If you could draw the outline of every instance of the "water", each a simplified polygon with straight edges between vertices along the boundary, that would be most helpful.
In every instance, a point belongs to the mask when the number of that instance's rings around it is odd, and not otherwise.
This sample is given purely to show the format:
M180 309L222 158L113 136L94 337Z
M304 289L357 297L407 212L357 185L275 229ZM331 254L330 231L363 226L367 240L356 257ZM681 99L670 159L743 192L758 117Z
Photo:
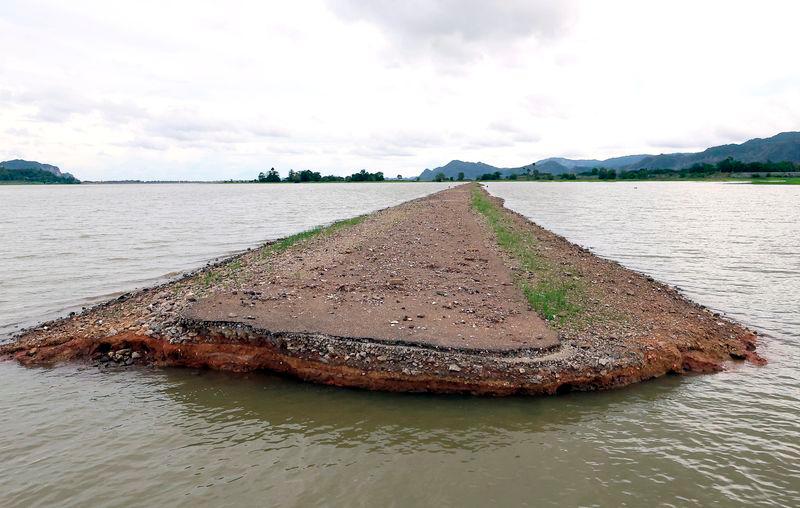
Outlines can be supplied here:
M309 385L264 374L239 375L181 370L105 372L71 366L29 370L10 363L0 364L0 506L187 506L191 505L282 506L407 506L411 505L644 506L798 506L800 500L800 319L795 303L799 290L798 274L800 188L706 184L640 184L490 184L491 191L508 199L506 204L599 253L683 287L692 297L762 330L770 365L761 368L741 365L719 375L666 378L617 391L546 398L490 399L371 393Z
M432 183L334 184L280 185L204 184L40 186L0 186L0 322L0 339L21 327L43 319L50 319L106 299L118 293L158 282L166 276L199 267L213 258L226 255L319 225L369 212L428 194L449 185Z

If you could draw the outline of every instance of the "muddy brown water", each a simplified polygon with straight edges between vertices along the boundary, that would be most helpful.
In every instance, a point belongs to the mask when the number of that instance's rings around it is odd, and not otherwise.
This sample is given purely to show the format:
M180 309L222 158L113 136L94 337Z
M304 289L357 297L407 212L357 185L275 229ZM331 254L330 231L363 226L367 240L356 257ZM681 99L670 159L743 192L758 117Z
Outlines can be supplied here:
M73 366L29 370L8 362L0 364L0 506L160 506L213 505L262 506L406 506L410 505L647 506L798 506L800 498L800 314L796 302L800 286L800 188L689 183L632 184L500 183L488 186L492 193L506 198L508 206L601 255L680 286L691 297L762 331L767 367L740 365L718 375L667 378L616 391L545 398L488 399L371 393L309 385L264 374L243 376L208 372L138 369L107 372ZM223 239L204 237L191 185L169 189L173 217L190 217L155 231L160 221L147 217L148 199L156 209L165 197L162 187L129 188L95 187L95 207L63 206L62 228L89 223L97 212L127 196L143 205L127 211L126 231L143 245L147 237L160 238L133 263L121 259L100 279L110 292L125 289L132 279L150 280L173 269L155 275L141 267L157 267L177 251L186 264L243 248L270 235L241 217L245 210L260 209L259 215L280 217L286 202L239 186L241 209L215 202L214 192L204 197ZM3 239L46 222L52 211L54 188L14 188L26 194L11 223L2 222ZM44 238L18 284L35 287L47 272L57 274L65 252ZM317 185L328 196L315 195L317 207L329 210L374 198L377 187L351 186L342 191ZM77 283L69 278L33 293L38 300L64 298ZM8 272L23 261L8 262L9 243L3 243L0 286L7 300ZM91 265L97 252L79 248L68 255ZM375 208L405 199L392 186ZM268 224L289 234L306 224ZM196 245L174 232L194 228ZM240 236L243 242L229 247L223 240ZM112 235L113 224L95 233ZM341 216L315 217L325 223Z

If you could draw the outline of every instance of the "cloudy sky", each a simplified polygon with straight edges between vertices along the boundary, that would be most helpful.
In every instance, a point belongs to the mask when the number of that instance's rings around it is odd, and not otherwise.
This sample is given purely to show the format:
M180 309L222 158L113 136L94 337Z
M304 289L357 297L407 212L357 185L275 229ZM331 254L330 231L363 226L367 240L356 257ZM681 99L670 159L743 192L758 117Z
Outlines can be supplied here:
M258 171L274 166L284 174L291 168L343 174L362 168L410 176L455 158L517 167L548 156L591 157L698 150L708 146L766 136L800 127L800 68L797 64L799 1L624 1L330 0L292 2L184 1L1 1L0 12L0 159L27 158L55 164L83 179L192 179L253 178Z

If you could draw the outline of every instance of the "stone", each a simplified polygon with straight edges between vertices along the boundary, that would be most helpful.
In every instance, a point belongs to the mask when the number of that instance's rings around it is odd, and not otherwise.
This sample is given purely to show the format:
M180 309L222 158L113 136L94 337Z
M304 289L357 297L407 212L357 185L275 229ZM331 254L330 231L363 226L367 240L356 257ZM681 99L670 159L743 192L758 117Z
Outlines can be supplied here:
M451 364L448 366L448 370L451 371L456 372L460 372L461 370L461 368L456 364Z

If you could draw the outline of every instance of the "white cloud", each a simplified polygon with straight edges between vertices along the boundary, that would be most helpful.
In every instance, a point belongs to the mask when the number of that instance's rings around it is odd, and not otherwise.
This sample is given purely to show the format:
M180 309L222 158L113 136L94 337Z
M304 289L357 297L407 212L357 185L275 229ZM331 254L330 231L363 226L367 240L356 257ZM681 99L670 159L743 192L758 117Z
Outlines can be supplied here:
M706 2L613 0L602 2L430 0L410 2L319 0L296 2L73 2L5 0L0 9L0 137L0 158L25 157L57 164L83 178L248 178L264 168L312 168L343 173L364 167L409 175L455 158L515 166L549 156L601 157L625 154L693 149L796 129L800 121L800 73L794 68L795 26L800 6L792 1L747 2L712 0Z

